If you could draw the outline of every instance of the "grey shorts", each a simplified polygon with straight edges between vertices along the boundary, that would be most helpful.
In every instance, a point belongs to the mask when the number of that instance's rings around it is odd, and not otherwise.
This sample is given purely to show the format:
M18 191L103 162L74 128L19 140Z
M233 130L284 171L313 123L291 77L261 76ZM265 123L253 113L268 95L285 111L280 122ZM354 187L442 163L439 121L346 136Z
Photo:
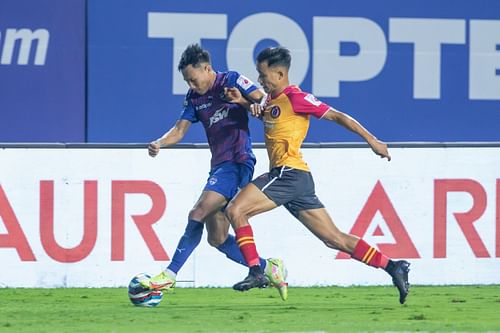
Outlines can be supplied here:
M296 217L301 210L305 210L319 208L325 208L316 195L314 183L311 173L306 171L291 168L283 166L271 169L270 172L263 174L252 181L264 194L278 206L283 205L290 213Z

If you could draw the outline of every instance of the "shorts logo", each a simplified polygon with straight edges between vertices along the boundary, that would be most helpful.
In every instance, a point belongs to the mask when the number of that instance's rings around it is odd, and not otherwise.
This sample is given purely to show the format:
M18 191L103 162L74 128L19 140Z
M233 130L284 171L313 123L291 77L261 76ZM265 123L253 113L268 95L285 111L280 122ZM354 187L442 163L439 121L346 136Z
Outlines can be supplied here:
M216 184L218 180L217 177L212 176L212 177L209 178L208 182L210 185L214 185Z
M278 106L274 106L274 108L273 106L270 112L270 114L272 118L278 118L280 116L281 112L280 108Z

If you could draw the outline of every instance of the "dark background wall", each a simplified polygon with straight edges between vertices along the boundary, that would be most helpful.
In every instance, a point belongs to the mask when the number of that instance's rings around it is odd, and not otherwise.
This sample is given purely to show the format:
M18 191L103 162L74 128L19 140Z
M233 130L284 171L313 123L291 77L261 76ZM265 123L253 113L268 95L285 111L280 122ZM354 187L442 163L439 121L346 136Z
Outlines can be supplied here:
M84 0L0 0L0 141L7 142L84 142L86 137L85 54L85 39L86 21Z

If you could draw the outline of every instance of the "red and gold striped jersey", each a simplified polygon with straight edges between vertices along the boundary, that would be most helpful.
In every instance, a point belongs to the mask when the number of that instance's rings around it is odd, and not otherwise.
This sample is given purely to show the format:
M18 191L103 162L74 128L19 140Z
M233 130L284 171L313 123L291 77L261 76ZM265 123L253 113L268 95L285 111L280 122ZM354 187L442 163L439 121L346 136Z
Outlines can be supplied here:
M306 171L310 171L307 163L303 160L300 148L307 134L309 126L310 114L320 119L330 108L328 105L318 100L311 94L301 91L299 87L295 86L289 86L274 98L269 94L267 98L265 110L263 114L266 147L270 161L270 169L276 167L287 165L286 166Z

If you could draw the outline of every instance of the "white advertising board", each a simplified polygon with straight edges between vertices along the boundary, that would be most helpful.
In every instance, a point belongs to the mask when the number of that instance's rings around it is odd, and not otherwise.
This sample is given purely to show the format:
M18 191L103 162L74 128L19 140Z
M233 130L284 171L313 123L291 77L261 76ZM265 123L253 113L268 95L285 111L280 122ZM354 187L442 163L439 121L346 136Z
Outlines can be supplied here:
M188 213L200 194L208 175L210 154L208 149L165 149L157 158L149 158L146 149L48 149L10 148L0 150L0 287L113 287L126 285L132 276L140 272L156 274L167 264L185 227ZM410 282L416 284L481 284L500 283L500 147L470 148L392 148L392 162L380 159L367 148L304 149L303 153L312 170L318 195L340 230L357 234L393 258L405 258L411 262ZM333 285L375 285L391 283L388 274L347 258L328 248L281 207L251 219L258 250L263 257L281 257L287 263L290 286ZM180 286L230 286L247 275L246 268L230 261L221 253L206 243L206 232L202 241L178 276ZM264 149L256 149L257 160L256 176L266 171L268 158Z

